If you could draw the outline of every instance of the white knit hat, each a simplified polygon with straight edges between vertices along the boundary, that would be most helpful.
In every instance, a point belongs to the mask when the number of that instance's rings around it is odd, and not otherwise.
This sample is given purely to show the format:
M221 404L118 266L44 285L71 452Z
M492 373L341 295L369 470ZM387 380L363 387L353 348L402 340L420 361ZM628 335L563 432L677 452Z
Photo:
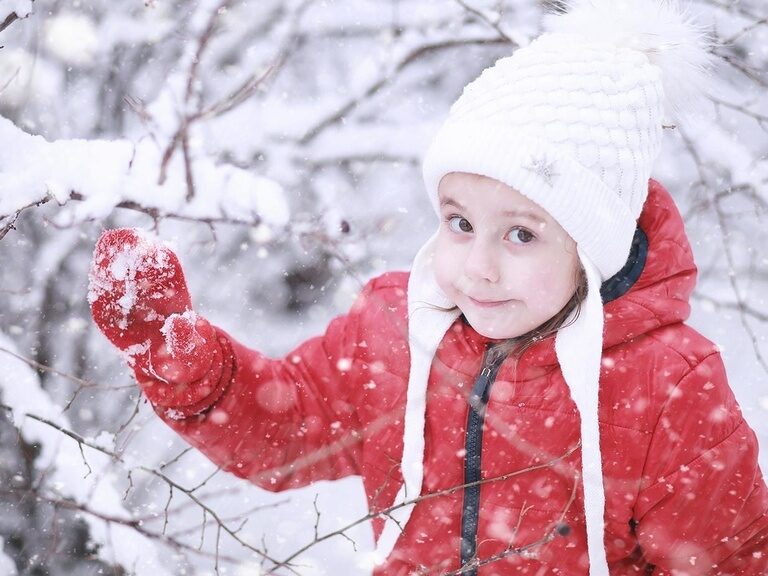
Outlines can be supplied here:
M591 574L608 574L603 545L604 498L598 424L598 385L602 347L603 312L599 284L617 273L625 264L646 195L652 166L660 147L663 124L679 103L701 93L709 58L706 36L673 3L662 0L575 0L566 14L546 18L547 31L528 46L497 62L466 87L434 139L424 161L423 174L428 195L438 213L437 188L442 177L451 172L474 173L504 182L544 208L575 240L589 291L578 318L557 333L555 346L562 373L581 416L582 462ZM435 235L422 248L414 261L408 288L411 367L407 399L402 470L404 484L394 503L400 503L420 495L423 477L424 419L428 374L437 346L459 313L438 286L431 266ZM381 558L389 555L413 508L405 505L386 523L376 551Z

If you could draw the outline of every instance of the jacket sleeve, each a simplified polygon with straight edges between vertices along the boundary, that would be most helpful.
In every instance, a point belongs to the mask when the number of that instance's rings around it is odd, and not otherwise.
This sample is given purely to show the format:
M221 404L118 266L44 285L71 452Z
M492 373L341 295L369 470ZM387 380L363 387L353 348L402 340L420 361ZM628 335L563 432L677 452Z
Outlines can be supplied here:
M672 387L653 434L646 462L642 487L635 507L636 533L646 560L655 566L655 575L688 575L711 574L757 576L768 574L768 492L757 461L757 438L745 421L728 384L720 356L716 353L705 358Z
M242 345L221 330L216 329L222 360L214 365L203 381L189 384L190 397L183 406L165 402L156 390L168 385L158 381L140 382L157 413L172 428L221 468L251 481L268 490L275 491L302 486L318 480L331 480L360 472L361 428L356 407L357 387L364 366L358 355L360 325L366 308L377 305L373 280L364 289L348 314L332 320L324 335L308 340L282 359L271 359ZM167 396L175 401L184 395L175 393Z

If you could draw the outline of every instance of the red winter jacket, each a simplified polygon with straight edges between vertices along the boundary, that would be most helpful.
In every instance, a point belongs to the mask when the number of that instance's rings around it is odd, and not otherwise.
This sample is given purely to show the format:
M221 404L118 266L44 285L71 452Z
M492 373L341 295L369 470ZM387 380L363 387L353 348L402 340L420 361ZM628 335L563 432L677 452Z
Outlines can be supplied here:
M604 291L605 331L599 414L606 495L605 547L612 575L768 575L768 494L757 463L757 443L730 390L717 347L684 324L697 272L679 214L663 187L653 182L639 224L648 241L637 243L626 268ZM552 337L533 346L517 361L505 360L490 387L480 430L468 431L468 396L478 375L488 341L459 318L440 345L429 379L426 419L423 494L441 493L419 502L387 563L375 570L376 575L439 574L459 569L462 532L481 561L477 574L578 574L588 574L581 488L575 477L580 468L579 417L557 364ZM399 488L404 414L409 367L406 309L407 273L389 273L370 281L349 313L332 321L324 335L305 342L283 359L269 359L219 332L224 361L209 378L205 396L216 401L200 415L186 417L184 407L154 405L167 423L221 467L272 492L355 474L362 476L371 511L380 511L391 504ZM450 491L475 474L483 480L479 488ZM377 517L373 528L378 538L384 521ZM152 388L162 383L142 382L152 398ZM472 514L472 504L479 495L479 515Z

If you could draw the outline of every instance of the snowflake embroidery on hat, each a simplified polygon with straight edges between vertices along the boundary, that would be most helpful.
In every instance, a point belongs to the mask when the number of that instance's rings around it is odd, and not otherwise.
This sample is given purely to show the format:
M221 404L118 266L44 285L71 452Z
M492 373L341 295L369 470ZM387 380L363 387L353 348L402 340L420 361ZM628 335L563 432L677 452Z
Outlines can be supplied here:
M537 175L551 188L554 183L554 178L560 175L555 170L556 162L548 160L545 156L537 158L532 157L529 164L523 166L524 169L534 173Z

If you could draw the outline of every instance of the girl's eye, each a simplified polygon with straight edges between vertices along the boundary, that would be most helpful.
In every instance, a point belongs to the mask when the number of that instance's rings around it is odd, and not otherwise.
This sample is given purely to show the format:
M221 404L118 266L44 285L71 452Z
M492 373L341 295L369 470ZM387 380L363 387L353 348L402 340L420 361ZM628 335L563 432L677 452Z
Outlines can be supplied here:
M462 217L458 216L453 216L448 219L448 224L450 228L453 232L460 233L465 233L472 232L472 226L468 220Z
M530 242L536 238L533 233L526 229L521 227L515 227L508 233L507 238L510 241L516 244L526 244Z

